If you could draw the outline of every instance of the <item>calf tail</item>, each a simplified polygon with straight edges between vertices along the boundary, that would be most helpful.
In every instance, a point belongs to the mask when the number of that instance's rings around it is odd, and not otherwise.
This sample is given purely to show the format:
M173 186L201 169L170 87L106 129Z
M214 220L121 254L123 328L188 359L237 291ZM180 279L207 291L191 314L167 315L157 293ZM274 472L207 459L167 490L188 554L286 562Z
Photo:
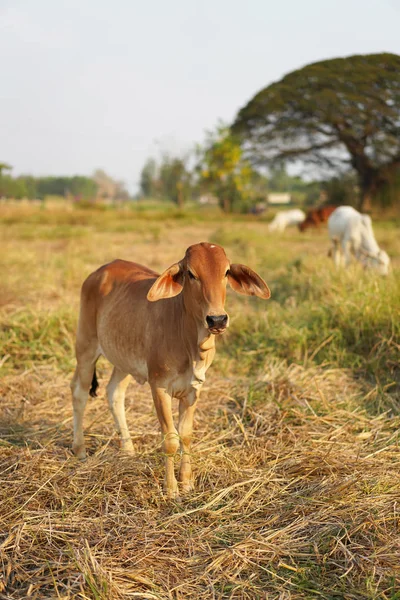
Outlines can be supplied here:
M91 397L97 397L97 393L96 393L99 386L99 385L96 374L96 368L94 368L94 371L91 386L89 393Z

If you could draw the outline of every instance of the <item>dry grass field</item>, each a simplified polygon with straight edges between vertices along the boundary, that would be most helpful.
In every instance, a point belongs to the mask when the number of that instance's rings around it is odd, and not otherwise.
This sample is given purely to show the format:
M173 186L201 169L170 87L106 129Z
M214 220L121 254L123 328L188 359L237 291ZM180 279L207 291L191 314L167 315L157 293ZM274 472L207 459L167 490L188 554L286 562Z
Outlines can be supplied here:
M0 346L0 599L199 599L347 599L400 599L400 318L400 223L389 222L376 225L377 239L393 258L393 273L387 278L379 278L356 267L338 274L327 257L328 241L326 231L268 236L265 223L251 218L223 219L127 211L65 210L1 206ZM104 394L109 367L105 360L99 362L100 397L90 400L85 417L85 434L90 457L82 464L70 453L72 418L69 384L74 368L74 339L81 282L92 270L116 257L130 259L160 270L182 257L187 245L206 240L222 244L231 260L253 266L268 282L273 296L269 302L228 293L227 307L232 322L228 333L217 341L217 357L209 372L195 422L193 451L196 491L180 502L168 501L162 494L163 465L159 428L148 387L132 382L127 393L127 414L136 452L134 458L121 456Z

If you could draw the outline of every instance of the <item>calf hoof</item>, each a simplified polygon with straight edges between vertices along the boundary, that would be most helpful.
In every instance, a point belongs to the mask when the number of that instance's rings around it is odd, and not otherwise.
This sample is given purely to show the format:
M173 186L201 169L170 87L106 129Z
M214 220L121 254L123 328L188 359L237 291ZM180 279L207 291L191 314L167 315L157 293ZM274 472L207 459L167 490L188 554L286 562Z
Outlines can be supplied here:
M181 483L181 489L183 494L188 494L194 491L194 485L193 481L189 480L191 481L186 481Z
M170 499L178 501L180 500L179 495L179 491L177 481L172 487L168 487L165 483L164 486L164 493L168 499Z
M87 457L85 447L82 445L77 446L73 445L72 448L72 450L76 458L82 461L86 460Z
M125 454L130 455L134 454L133 444L131 439L130 437L122 438L120 434L121 433L117 433L118 437L119 448L121 452Z
M130 456L134 455L134 450L133 445L131 441L127 442L129 443L121 443L120 447L120 451L125 455L129 455Z
M167 499L175 502L180 504L182 502L182 498L180 496L178 491L177 491L167 494Z

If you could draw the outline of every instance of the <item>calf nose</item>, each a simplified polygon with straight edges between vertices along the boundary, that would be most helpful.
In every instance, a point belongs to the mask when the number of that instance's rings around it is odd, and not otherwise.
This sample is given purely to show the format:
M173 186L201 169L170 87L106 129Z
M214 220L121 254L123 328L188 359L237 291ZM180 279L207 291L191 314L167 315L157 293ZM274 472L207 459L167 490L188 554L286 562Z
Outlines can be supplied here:
M221 329L226 327L228 319L228 314L216 316L212 315L207 315L206 320L207 324L210 329L215 329L213 328Z

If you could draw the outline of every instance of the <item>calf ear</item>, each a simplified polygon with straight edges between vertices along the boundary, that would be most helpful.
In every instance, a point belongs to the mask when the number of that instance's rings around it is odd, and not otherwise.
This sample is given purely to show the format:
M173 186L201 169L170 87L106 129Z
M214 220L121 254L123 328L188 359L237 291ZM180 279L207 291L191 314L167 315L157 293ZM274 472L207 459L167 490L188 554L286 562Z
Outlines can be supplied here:
M264 299L269 299L271 294L267 285L263 279L254 271L245 265L237 264L232 264L229 269L228 278L229 283L233 290L241 294L253 296L257 296Z
M182 281L183 283L183 272L180 263L176 263L163 272L156 280L148 292L147 297L148 301L154 302L163 299L171 298L179 294L183 288Z

